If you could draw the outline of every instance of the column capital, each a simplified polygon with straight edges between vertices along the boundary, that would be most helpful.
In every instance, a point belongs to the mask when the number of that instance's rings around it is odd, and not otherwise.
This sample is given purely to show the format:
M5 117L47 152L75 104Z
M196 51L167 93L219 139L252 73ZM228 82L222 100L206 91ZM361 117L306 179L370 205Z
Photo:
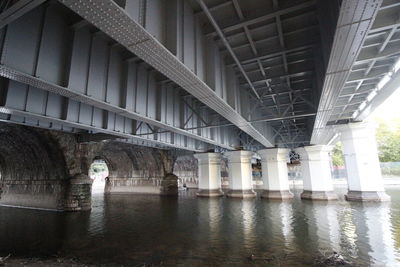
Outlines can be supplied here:
M251 151L239 150L237 151L229 151L224 153L225 157L226 155L230 161L234 161L239 160L239 161L246 160L251 160L254 154L255 153Z
M353 122L337 126L337 129L340 131L352 130L365 129L373 129L377 127L377 123L370 121L363 121L361 122Z
M333 147L334 146L322 145L315 145L313 146L305 146L298 149L297 150L297 151L300 155L301 159L306 159L311 160L320 159L320 158L328 155L328 153L332 151Z
M256 152L261 156L262 161L287 161L289 152L289 149L283 148L269 148L267 149L263 149Z
M205 153L198 153L194 154L194 157L199 160L220 160L221 158L221 153L215 152L207 152Z
M375 122L358 122L354 123L350 123L343 125L339 126L338 129L341 133L341 140L348 139L359 138L363 138L369 136L375 136L377 125Z

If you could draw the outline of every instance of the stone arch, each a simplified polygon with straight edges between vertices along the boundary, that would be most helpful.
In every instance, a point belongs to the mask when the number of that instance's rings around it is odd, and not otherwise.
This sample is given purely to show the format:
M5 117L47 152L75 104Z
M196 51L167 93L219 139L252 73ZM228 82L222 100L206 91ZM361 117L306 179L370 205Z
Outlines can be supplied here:
M58 145L57 141L49 135L42 131L22 126L2 124L0 128L0 165L2 176L0 181L1 185L0 204L6 205L55 209L62 208L65 183L69 179L63 152Z
M24 126L0 123L0 157L2 161L2 178L0 182L0 204L13 206L57 210L65 210L70 211L91 209L91 200L90 196L91 186L91 181L88 176L83 174L82 154L74 135Z
M178 178L181 184L185 184L187 188L198 188L198 165L196 157L195 159L192 153L187 155L183 155L178 157L174 164L174 174L179 177Z
M111 141L103 143L101 147L93 148L91 154L99 156L107 162L111 167L110 174L107 180L106 189L106 193L141 193L164 194L177 194L177 177L172 174L173 168L172 168L175 157L168 152L163 150L152 148L126 144L120 142Z

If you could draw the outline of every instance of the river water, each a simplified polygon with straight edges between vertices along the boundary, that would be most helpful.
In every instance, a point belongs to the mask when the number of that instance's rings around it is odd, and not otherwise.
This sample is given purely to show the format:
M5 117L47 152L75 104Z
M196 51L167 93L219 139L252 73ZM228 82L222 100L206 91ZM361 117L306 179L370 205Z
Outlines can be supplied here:
M0 257L11 253L15 257L73 257L84 263L93 264L119 264L127 266L143 266L144 264L194 266L240 266L244 265L301 266L316 265L324 256L328 257L335 251L355 265L400 266L400 188L387 188L387 193L392 197L392 201L387 203L356 203L346 202L343 198L346 189L337 189L341 199L333 202L312 202L299 199L300 190L294 190L295 198L290 201L269 201L261 199L244 200L221 198L216 199L196 198L195 191L183 192L176 198L145 195L93 195L93 211L80 213L61 213L23 209L0 207Z

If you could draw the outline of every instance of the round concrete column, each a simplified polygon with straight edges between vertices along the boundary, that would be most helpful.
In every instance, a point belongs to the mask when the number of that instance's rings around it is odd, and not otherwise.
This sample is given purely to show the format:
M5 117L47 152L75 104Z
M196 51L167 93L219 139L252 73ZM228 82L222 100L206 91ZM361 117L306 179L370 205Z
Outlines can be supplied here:
M375 124L364 122L354 123L345 125L340 128L341 132L341 139L343 146L343 150L348 179L348 192L346 196L346 200L357 201L386 201L391 199L384 191L383 181L381 173L377 149L377 145L375 137Z
M271 199L289 199L293 198L293 194L289 191L288 172L287 165L288 153L288 149L280 148L274 148L270 149L264 149L257 152L261 158L262 171L263 187L263 192L261 197Z
M229 190L226 195L229 197L248 198L252 197L256 197L256 194L253 190L252 172L251 159L254 153L250 151L231 151L229 152L225 152L225 154L228 158L229 178Z
M332 146L317 145L313 146L308 146L298 149L298 153L300 154L301 165L301 169L303 180L303 191L301 195L301 199L324 200L332 200L337 199L337 195L333 192L333 188L331 175L330 160L329 152L332 150Z
M223 192L221 190L221 153L200 153L193 156L198 160L198 169L199 185L199 189L196 196L205 197L218 197L223 195Z

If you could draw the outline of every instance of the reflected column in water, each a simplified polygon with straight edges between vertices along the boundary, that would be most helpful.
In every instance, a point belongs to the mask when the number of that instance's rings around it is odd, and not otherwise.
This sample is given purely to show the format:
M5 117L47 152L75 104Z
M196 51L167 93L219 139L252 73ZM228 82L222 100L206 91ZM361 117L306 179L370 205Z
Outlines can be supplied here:
M357 239L356 243L358 248L358 257L369 262L373 265L379 265L394 266L400 264L400 259L396 253L394 248L395 246L393 238L393 230L390 218L390 203L351 203L351 207L353 208L353 220L356 227L356 231Z
M293 214L292 203L288 202L279 202L271 201L265 203L265 216L268 224L263 227L269 227L270 235L274 238L270 241L278 246L279 246L283 243L287 249L289 248L293 248L293 230L292 226L293 220ZM283 249L279 247L280 250Z
M199 251L203 258L205 256L211 259L214 259L222 256L221 252L225 253L224 242L225 237L221 232L222 209L221 204L221 199L212 198L208 199L199 199L197 202L199 215L197 220L198 222L193 234L196 240L196 250Z
M308 204L312 206L312 214L309 215L311 219L309 224L310 232L315 232L317 240L318 248L322 251L327 251L331 253L334 251L340 252L340 230L337 211L337 206L329 203L312 202Z

